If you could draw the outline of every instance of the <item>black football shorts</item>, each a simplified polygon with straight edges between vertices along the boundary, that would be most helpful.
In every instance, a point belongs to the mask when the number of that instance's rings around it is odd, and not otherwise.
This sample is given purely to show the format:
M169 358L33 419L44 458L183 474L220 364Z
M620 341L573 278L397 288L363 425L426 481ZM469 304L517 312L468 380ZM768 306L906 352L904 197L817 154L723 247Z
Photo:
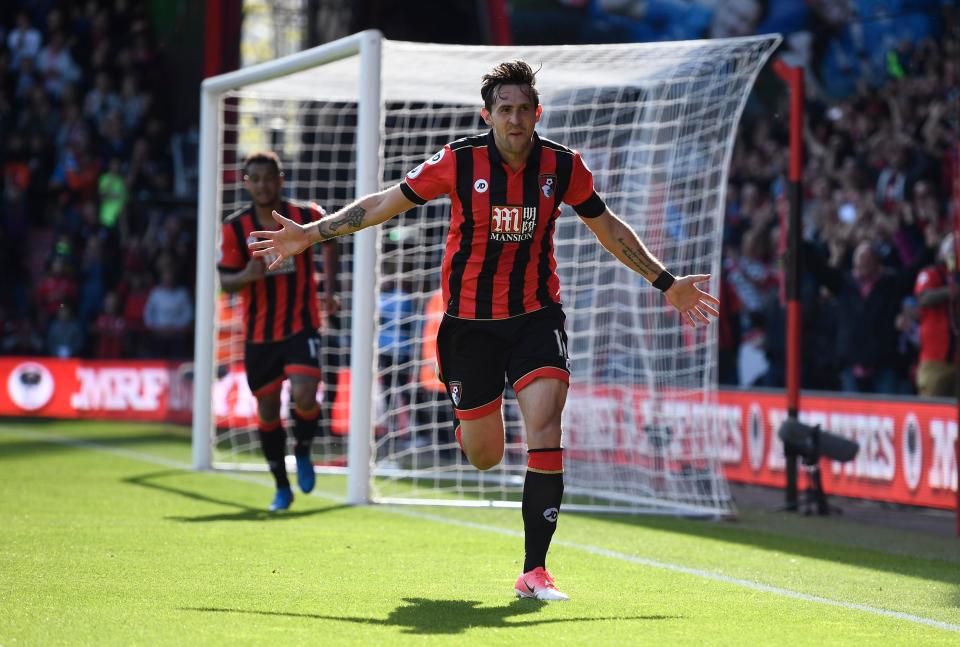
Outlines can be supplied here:
M569 361L563 311L559 304L526 314L500 320L471 320L444 315L437 336L437 350L440 378L445 385L458 419L477 419L499 409L506 381L518 392L538 377L550 377L569 382Z
M320 363L321 341L319 333L312 329L305 329L287 338L276 342L254 343L246 343L245 348L244 364L249 388L255 396L265 395L279 390L286 376L301 374L320 379L321 375Z

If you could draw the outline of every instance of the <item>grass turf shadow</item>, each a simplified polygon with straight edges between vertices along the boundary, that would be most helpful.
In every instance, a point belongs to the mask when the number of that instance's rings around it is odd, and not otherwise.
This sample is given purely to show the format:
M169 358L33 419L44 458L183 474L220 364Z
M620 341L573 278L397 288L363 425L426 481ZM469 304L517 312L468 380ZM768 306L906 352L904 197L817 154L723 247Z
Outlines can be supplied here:
M555 618L536 619L529 616L539 612L548 603L531 599L519 599L503 606L482 606L481 602L472 600L404 598L399 606L384 619L360 617L208 607L192 608L182 608L178 610L211 613L233 613L329 620L400 628L404 634L425 635L451 635L462 634L472 627L495 628L519 628L542 625L577 622L620 621L640 620L645 621L674 620L683 619L683 616L667 616L663 615L599 617Z
M155 482L159 479L172 476L184 476L185 472L178 470L165 470L126 478L121 482L176 495L193 500L231 508L236 511L196 516L171 516L166 519L188 523L196 523L226 521L249 521L253 520L276 521L297 519L332 512L351 507L345 504L337 504L306 510L283 511L278 513L270 512L263 508L253 507L240 502L217 498L202 493L163 483Z

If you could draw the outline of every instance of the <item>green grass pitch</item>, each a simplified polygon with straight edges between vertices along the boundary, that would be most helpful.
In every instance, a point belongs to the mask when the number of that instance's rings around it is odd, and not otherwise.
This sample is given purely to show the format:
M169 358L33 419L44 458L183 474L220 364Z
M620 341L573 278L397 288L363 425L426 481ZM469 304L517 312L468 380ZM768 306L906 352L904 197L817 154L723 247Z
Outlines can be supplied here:
M512 598L512 585L522 563L521 519L517 510L343 506L344 479L321 476L316 496L299 495L290 512L272 516L263 511L273 493L266 474L192 473L188 431L177 427L97 423L0 423L0 645L545 645L960 645L960 540L864 526L842 518L819 519L741 509L740 521L719 523L677 519L563 514L548 564L571 602L548 604Z

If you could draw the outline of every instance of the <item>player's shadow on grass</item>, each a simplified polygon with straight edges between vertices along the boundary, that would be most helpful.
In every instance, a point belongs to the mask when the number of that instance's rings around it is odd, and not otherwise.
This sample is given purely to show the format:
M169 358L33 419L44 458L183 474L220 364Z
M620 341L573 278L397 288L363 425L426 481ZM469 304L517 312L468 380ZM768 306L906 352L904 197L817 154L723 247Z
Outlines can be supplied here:
M180 608L184 611L248 614L318 619L402 628L404 634L438 634L451 635L460 634L473 627L484 628L516 628L552 624L579 622L646 620L645 621L682 619L682 616L653 615L642 616L590 617L560 618L537 618L531 614L537 614L548 603L531 599L515 600L503 606L481 606L482 602L471 600L405 598L402 603L384 619L302 613L216 608Z
M280 513L273 513L263 508L257 508L239 502L213 497L206 494L174 486L169 484L156 482L157 479L173 476L183 476L185 472L178 470L166 470L127 478L123 482L181 496L189 499L226 507L235 511L196 516L171 516L166 519L189 523L222 521L283 520L297 519L329 512L348 507L344 504L330 505L320 508L305 510L284 511ZM303 498L308 498L308 495L299 495Z

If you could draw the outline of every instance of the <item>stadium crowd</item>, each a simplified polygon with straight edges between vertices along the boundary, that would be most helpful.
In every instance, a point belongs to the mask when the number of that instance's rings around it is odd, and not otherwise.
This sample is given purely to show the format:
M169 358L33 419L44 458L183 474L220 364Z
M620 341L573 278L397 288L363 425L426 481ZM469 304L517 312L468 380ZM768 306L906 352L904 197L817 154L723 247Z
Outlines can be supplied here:
M24 2L0 19L0 165L3 169L0 208L0 354L96 357L184 357L190 354L195 252L191 209L184 218L165 201L176 181L170 134L160 106L163 65L144 6L134 0L93 0L76 4L48 1ZM931 285L951 293L953 282L940 249L953 227L949 210L957 171L957 141L960 136L960 41L956 21L947 20L939 37L908 41L883 55L883 73L850 74L860 80L838 96L837 86L811 79L805 134L803 231L805 272L802 278L804 388L889 393L915 393L925 360L948 362L957 338L947 301L922 296ZM781 89L781 110L747 110L732 161L725 214L720 341L720 383L747 386L782 386L785 380L785 321L779 263L783 242L779 216L787 156L786 97ZM553 26L541 8L525 23L524 12L552 2L514 2L514 38L523 43L525 25ZM593 33L609 37L610 25L638 25L604 13L606 27ZM561 12L586 12L597 3L559 3ZM927 394L950 395L950 384L943 382ZM778 16L769 10L755 16L768 21ZM694 28L707 30L707 16ZM585 21L566 22L580 30Z
M174 179L171 137L161 111L163 59L153 40L145 4L125 0L95 0L73 3L34 1L17 3L0 18L0 166L2 170L2 200L0 204L0 354L103 357L186 357L191 353L193 260L193 223L186 224L170 201Z
M950 299L933 302L922 292L935 287L947 288L954 297L953 274L944 262L952 257L952 235L956 206L950 208L957 187L960 98L960 40L955 22L941 38L905 44L890 54L886 80L873 84L861 79L855 92L839 101L808 96L804 140L805 146L802 226L804 271L800 284L803 327L803 388L889 394L917 393L918 366L929 360L950 364L956 340L955 308L948 311ZM784 248L779 216L788 154L786 106L774 113L750 114L750 128L741 128L730 173L725 217L723 273L724 318L721 327L721 381L726 384L783 386L786 354L779 260ZM928 395L953 396L950 379L919 390Z

